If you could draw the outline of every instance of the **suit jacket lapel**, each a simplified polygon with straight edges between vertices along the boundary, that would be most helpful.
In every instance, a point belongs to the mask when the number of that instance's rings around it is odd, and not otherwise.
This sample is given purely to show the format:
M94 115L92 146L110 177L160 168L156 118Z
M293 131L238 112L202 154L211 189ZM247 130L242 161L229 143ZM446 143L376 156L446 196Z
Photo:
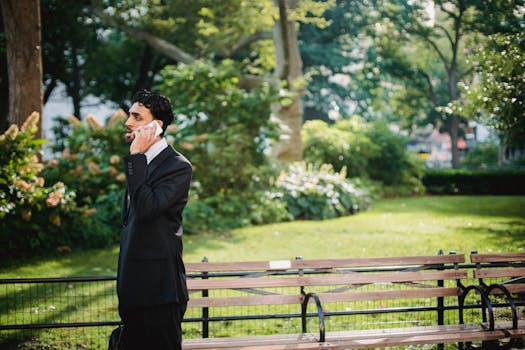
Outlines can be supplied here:
M154 158L148 165L148 173L147 177L149 178L153 173L163 162L168 156L172 155L175 151L172 146L168 145L165 149Z

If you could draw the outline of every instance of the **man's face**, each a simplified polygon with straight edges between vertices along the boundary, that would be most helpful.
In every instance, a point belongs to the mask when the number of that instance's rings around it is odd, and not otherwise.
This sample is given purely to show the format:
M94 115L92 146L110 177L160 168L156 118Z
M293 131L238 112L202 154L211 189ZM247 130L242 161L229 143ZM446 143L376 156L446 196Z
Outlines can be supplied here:
M154 118L149 109L139 102L135 102L129 110L129 116L125 124L126 128L126 132L125 136L127 141L130 143L132 142L135 136L133 133L136 129L149 123L154 120Z

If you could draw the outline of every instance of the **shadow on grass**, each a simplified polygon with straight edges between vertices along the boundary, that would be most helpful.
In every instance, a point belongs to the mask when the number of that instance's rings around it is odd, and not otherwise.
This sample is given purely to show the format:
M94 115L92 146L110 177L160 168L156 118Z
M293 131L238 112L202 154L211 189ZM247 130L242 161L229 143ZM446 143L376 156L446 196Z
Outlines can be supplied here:
M521 221L516 220L502 221L501 225L505 227L500 229L492 227L482 228L487 234L491 240L495 240L507 245L516 247L523 247L525 244L525 220ZM470 227L462 229L469 234L471 234L474 236L479 233L480 228L474 227Z
M0 298L0 310L2 310L2 326L29 324L47 324L89 322L119 321L117 311L116 293L114 280L96 282L74 282L32 283L28 284L24 283L4 284L2 294ZM13 330L0 332L0 348L4 349L19 348L20 344L34 341L35 335L41 335L47 329L33 329L31 330Z
M461 196L431 196L393 199L382 201L376 209L378 211L386 211L398 213L430 213L438 215L457 216L479 216L492 217L497 216L511 218L521 218L525 223L525 196Z

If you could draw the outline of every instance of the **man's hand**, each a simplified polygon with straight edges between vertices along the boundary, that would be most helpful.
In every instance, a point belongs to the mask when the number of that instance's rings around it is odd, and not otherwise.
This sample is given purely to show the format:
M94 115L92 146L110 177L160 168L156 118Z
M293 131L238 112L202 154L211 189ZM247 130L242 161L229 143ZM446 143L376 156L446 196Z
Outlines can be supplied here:
M155 143L160 139L160 136L155 137L155 126L147 126L149 125L140 127L133 131L134 138L130 146L130 154L140 153L144 153Z

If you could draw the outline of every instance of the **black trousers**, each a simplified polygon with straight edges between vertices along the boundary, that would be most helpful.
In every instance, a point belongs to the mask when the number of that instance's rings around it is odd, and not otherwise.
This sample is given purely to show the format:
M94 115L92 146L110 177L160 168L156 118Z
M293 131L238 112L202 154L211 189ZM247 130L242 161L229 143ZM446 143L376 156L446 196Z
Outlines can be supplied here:
M149 349L162 350L182 350L182 330L181 325L187 304L172 303L153 307L134 309L120 310L120 315L124 324L124 331L122 336L123 350L145 350Z

